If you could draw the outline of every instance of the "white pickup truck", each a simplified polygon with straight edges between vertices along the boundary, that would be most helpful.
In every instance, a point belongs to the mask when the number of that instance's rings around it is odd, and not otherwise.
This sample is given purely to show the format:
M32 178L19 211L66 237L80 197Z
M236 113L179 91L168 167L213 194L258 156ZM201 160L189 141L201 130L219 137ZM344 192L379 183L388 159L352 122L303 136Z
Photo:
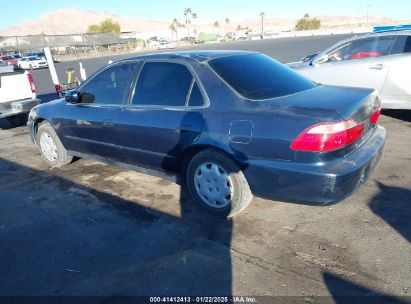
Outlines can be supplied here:
M41 102L36 95L37 90L31 74L25 71L14 71L13 67L9 65L0 62L0 118L9 117L10 118L19 114L28 112L35 106L41 103Z

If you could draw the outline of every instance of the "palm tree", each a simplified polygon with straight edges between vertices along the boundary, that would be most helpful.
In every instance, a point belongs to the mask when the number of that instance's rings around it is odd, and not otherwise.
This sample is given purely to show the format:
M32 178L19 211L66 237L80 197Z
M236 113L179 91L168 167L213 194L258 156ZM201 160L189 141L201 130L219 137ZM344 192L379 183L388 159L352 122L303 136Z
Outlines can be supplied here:
M260 13L261 21L261 38L263 38L264 32L264 19L266 15L266 13L262 12Z
M226 24L225 29L225 36L229 35L228 34L228 26L230 22L230 20L227 16L225 19L225 26Z
M175 23L174 25L174 21L171 25L170 23L169 29L171 30L172 34L172 39L174 42L174 33L177 33L177 29Z
M186 18L185 22L187 29L187 39L189 39L190 32L189 27L190 22L191 24L191 20L193 12L191 9L192 8L186 8L184 11L184 15Z
M198 14L194 12L193 11L192 15L194 26L193 24L194 30L195 39L197 39L197 30L196 25L194 21L194 20L198 19Z
M180 22L175 18L174 18L171 25L169 26L171 27L169 27L172 32L173 33L175 33L176 37L176 40L178 40L178 28L181 28L182 26ZM171 35L173 35L173 39L174 38L174 34Z

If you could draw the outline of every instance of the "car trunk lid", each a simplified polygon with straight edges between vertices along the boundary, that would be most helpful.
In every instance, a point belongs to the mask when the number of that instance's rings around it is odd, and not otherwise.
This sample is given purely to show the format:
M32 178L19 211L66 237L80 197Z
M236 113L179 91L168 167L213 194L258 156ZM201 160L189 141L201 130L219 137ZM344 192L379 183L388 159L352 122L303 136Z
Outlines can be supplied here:
M338 122L342 121L353 120L359 124L363 124L364 131L361 137L343 148L346 155L366 141L371 135L376 123L371 121L377 117L377 113L380 108L380 100L377 92L373 89L344 87L320 85L315 88L288 96L261 101L261 104L274 108L281 107L285 107L299 113L305 113L304 117L311 116L313 119L306 119L307 123L306 128L312 127L317 124ZM304 129L298 131L303 133Z

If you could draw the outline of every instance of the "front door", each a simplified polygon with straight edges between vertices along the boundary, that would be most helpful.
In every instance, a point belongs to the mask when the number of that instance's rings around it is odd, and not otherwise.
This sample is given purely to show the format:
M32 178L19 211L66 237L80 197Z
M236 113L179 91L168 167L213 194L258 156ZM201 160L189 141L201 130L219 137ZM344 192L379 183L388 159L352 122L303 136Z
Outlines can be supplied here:
M88 154L115 159L121 154L121 148L119 145L119 136L116 122L121 111L121 108L129 95L131 83L136 74L138 63L122 63L108 67L93 77L79 88L80 103L76 104L66 104L65 109L64 117L61 121L61 133L64 134L63 142L66 148L73 151Z
M129 163L166 171L175 171L182 151L192 144L199 138L203 125L204 98L198 82L186 65L173 62L145 62L141 71L132 97L129 104L120 112L118 125L121 133L121 143L125 150L124 156Z

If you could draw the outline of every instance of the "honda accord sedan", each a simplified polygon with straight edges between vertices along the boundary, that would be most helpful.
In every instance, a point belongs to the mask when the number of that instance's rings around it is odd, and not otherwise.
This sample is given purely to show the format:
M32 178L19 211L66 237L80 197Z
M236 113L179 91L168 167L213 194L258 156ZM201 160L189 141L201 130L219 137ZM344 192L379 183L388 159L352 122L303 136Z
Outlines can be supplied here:
M315 83L271 58L259 53L236 51L200 51L155 54L141 56L116 62L101 69L77 89L66 94L65 98L37 106L30 112L28 124L32 140L38 147L46 163L54 168L67 165L76 157L92 158L138 171L172 178L177 182L185 182L193 199L211 212L228 217L236 215L250 203L253 195L271 199L300 203L327 204L342 200L354 192L367 178L380 159L385 141L385 129L376 124L381 110L378 94L371 89L328 86Z

